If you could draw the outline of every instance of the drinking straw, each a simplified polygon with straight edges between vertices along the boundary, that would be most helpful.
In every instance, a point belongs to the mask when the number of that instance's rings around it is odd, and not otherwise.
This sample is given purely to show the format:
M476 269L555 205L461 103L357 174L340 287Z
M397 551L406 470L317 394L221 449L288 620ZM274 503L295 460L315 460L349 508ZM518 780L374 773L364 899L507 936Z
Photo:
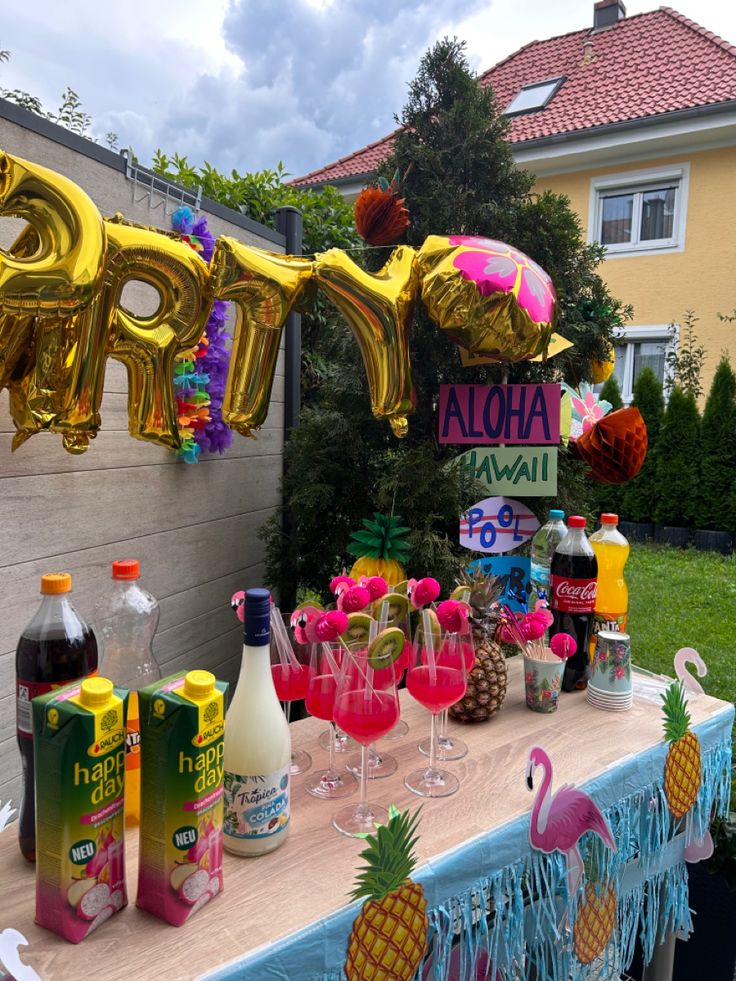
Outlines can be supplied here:
M390 603L386 600L384 600L381 605L379 619L379 631L384 630L388 625Z
M271 615L270 620L274 638L281 666L290 670L298 670L300 666L299 662L293 650L280 610L274 605L271 610Z
M430 680L432 684L436 684L436 669L434 643L429 612L426 608L422 610L422 622L425 647L427 651Z

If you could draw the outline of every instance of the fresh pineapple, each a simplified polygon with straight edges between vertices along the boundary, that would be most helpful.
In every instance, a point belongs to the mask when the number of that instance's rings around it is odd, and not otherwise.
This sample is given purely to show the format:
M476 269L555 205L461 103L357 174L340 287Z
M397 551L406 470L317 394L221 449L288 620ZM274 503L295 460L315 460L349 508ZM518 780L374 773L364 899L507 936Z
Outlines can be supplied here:
M412 981L425 953L428 922L423 888L409 878L417 863L413 851L417 838L415 834L419 813L399 812L392 808L388 825L379 826L376 834L367 836L368 847L360 854L366 863L357 878L357 885L350 898L365 898L362 910L354 922L349 941L345 970L347 981Z
M499 643L495 640L500 612L500 600L503 593L503 586L499 578L482 572L480 567L476 565L472 575L463 570L457 581L457 587L453 594L453 598L459 599L462 593L469 592L470 617L475 653L475 662L467 677L467 691L465 697L449 709L450 716L457 721L465 723L484 722L500 709L506 694L507 684L507 670L506 661Z
M617 897L614 887L609 883L600 886L593 882L586 882L583 895L579 898L573 934L575 954L582 964L589 964L602 954L610 941L616 921Z
M680 819L689 811L695 802L701 785L701 751L698 737L689 729L690 716L687 710L682 682L673 682L662 697L663 705L665 739L670 744L665 763L665 795L670 812L675 819Z

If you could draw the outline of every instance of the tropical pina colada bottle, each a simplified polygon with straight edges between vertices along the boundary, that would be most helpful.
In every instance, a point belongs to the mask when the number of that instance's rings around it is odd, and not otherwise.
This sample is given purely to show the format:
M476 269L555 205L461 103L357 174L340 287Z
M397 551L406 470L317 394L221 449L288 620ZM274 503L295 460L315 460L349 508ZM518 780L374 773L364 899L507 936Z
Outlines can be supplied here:
M256 856L273 850L285 842L289 831L291 743L289 728L274 688L270 657L270 593L264 589L250 589L245 594L244 648L240 675L226 718L224 758L224 849L237 855Z

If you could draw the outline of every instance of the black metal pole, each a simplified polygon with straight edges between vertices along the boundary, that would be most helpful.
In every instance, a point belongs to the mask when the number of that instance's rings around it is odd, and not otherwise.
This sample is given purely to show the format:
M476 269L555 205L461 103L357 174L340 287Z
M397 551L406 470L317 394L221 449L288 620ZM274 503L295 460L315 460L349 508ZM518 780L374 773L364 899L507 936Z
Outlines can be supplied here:
M287 440L291 430L298 426L301 403L300 377L301 373L301 315L292 311L287 317L285 327L285 376L284 435ZM302 214L296 207L285 206L275 210L276 230L286 237L286 254L302 255L302 233L303 227Z
M284 404L284 444L288 441L291 431L298 426L301 404L301 315L292 311L287 317L285 325L285 381ZM275 215L276 230L286 237L286 254L302 255L302 240L303 222L301 213L296 207L286 206L276 210ZM282 583L279 600L282 610L291 611L296 605L296 591ZM282 502L282 532L286 540L290 533L290 523L286 502ZM286 463L284 463L284 477L286 474Z

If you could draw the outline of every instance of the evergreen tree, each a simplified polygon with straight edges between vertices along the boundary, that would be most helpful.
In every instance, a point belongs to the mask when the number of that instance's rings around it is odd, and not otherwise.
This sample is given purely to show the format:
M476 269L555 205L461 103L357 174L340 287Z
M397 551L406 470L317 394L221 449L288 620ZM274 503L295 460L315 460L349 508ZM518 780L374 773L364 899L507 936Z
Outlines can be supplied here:
M624 407L624 405L619 385L615 375L611 375L603 385L599 397L600 401L608 401L612 406L611 411L615 411Z
M656 454L656 446L660 430L664 408L663 392L661 384L651 368L645 368L639 374L634 384L632 404L638 408L647 427L648 445L647 455L640 473L625 487L622 511L626 519L636 522L652 522L658 491L658 484Z
M364 368L355 342L347 329L333 335L334 370L320 387L285 450L284 503L293 519L288 536L282 534L278 516L269 523L265 536L269 582L289 588L295 585L323 591L330 576L350 559L346 550L350 532L374 511L395 512L411 530L409 574L438 576L445 587L452 585L452 570L469 555L458 544L459 513L487 494L450 464L461 449L437 445L436 401L440 383L479 383L566 380L573 385L590 376L591 361L605 357L612 332L629 312L610 294L596 270L603 250L585 242L580 223L564 195L532 193L534 177L515 169L507 140L508 120L500 115L491 89L481 87L470 70L461 42L444 39L425 54L402 115L393 155L381 170L390 179L398 169L400 189L412 217L406 241L418 248L429 234L474 234L507 240L531 256L553 277L559 300L559 332L574 342L571 350L546 363L462 368L457 347L430 321L422 305L418 303L412 330L412 366L418 409L409 419L409 436L398 442L386 424L372 419ZM557 502L570 511L590 510L590 485L583 464L560 448ZM377 270L389 255L383 250L370 250L365 254L365 266ZM552 501L536 498L526 502L541 516Z
M697 526L706 529L736 531L736 515L733 511L733 489L736 479L736 377L727 357L723 356L716 370L703 414L701 429L701 465L698 501Z
M700 443L700 420L694 396L676 387L671 392L657 441L655 453L657 481L657 492L655 518L660 525L679 526L691 526L695 518L699 471Z

